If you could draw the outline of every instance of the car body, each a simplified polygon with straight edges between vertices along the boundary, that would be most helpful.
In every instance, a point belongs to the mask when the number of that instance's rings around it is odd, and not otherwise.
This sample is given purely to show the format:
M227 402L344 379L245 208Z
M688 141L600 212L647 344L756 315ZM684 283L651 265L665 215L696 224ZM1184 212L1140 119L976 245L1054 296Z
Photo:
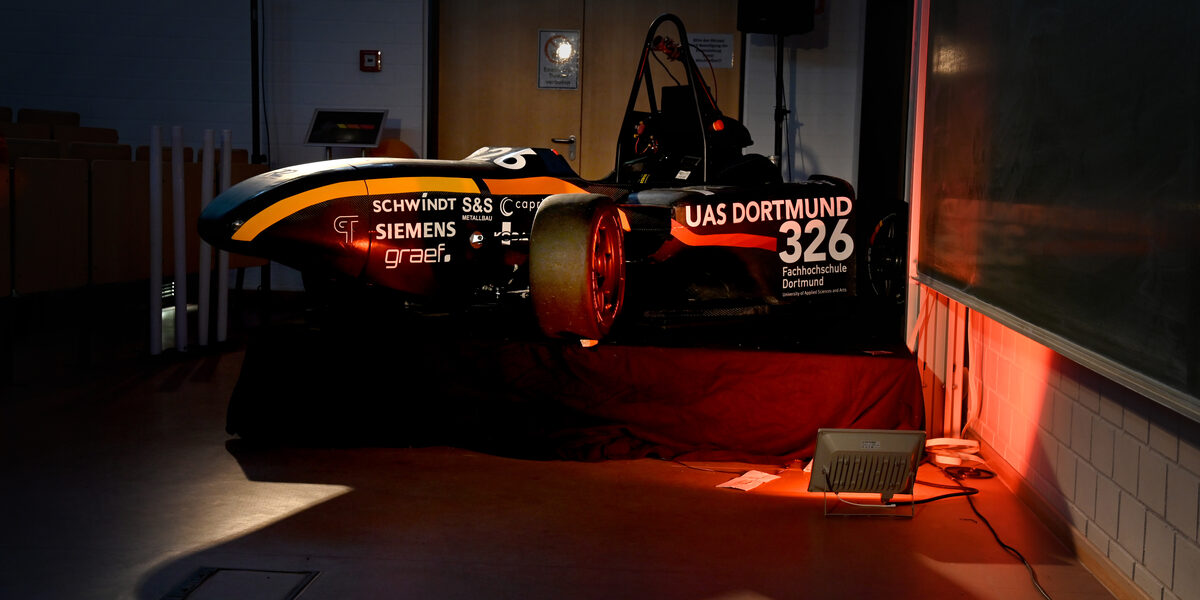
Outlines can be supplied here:
M833 177L815 176L804 182L782 183L778 168L763 156L742 154L750 136L739 122L723 115L711 99L689 52L683 24L670 14L656 20L648 33L621 131L613 175L599 181L583 180L553 149L486 147L461 160L359 158L325 161L274 170L242 182L219 195L202 213L198 227L204 240L230 252L264 257L301 270L307 284L317 280L370 285L393 290L419 302L451 306L531 300L541 328L547 335L596 339L605 336L630 300L639 306L784 306L822 297L854 296L857 289L856 197L849 183ZM654 51L684 63L688 84L654 88L647 64ZM675 22L682 42L677 45L655 33L663 22ZM650 98L648 110L636 108L643 82Z

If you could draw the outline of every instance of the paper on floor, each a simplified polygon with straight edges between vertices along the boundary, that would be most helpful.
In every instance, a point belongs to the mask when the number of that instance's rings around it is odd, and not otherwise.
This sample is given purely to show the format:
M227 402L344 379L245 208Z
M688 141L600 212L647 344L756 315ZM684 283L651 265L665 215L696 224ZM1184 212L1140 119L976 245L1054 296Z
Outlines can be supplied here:
M750 470L740 476L717 485L716 487L725 487L748 491L762 484L779 478L779 476L755 470Z

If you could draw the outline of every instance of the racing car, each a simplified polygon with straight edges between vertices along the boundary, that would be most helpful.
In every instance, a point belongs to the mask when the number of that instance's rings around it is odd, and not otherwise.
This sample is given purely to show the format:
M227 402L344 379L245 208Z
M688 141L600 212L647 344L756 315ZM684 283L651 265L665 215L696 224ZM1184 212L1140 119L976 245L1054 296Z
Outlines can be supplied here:
M215 198L199 216L199 233L213 246L232 252L266 258L301 270L307 286L318 280L386 288L422 304L462 306L530 300L539 328L550 338L603 339L631 301L641 307L657 304L763 307L785 306L818 297L853 296L856 292L856 197L850 184L834 177L814 176L803 182L783 183L778 166L762 155L743 153L752 140L744 125L721 113L693 57L681 19L666 13L654 20L646 36L619 134L613 173L598 181L585 180L553 149L521 147L483 147L462 160L356 158L324 161L278 169L241 182ZM650 60L680 64L686 81L655 86ZM679 41L657 33L665 22L675 25Z

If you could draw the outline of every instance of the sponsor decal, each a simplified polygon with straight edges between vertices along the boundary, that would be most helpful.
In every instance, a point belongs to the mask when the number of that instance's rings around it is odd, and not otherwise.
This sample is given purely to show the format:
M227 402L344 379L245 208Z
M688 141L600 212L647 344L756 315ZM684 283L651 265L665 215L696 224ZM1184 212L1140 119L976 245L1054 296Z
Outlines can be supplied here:
M501 238L500 245L511 245L513 240L524 241L528 241L528 232L513 231L513 222L505 221L501 223L501 229L493 233L494 237Z
M451 256L446 253L445 243L439 243L436 247L424 248L388 248L384 255L384 261L385 269L396 269L402 264L408 263L417 264L451 262Z
M355 225L359 220L358 215L343 215L335 217L333 224L334 231L343 235L345 244L349 245L353 243L353 238Z
M464 213L477 214L490 214L493 210L493 200L489 197L482 198L478 197L464 197L462 200L462 210Z
M380 240L413 239L442 238L454 237L456 233L456 224L452 221L444 222L416 222L382 223L377 224L375 228L375 239Z
M428 193L424 193L419 197L377 198L371 201L372 211L377 214L420 212L450 212L458 210L462 213L462 220L469 221L491 221L495 203L491 197L472 196L456 197L430 197Z
M521 198L515 199L508 197L504 197L499 204L500 214L506 217L510 217L517 211L536 211L543 199L542 197L532 198Z
M424 193L420 198L386 198L372 200L372 209L374 213L387 213L429 211L443 211L454 210L458 198L452 197L440 197L430 198Z

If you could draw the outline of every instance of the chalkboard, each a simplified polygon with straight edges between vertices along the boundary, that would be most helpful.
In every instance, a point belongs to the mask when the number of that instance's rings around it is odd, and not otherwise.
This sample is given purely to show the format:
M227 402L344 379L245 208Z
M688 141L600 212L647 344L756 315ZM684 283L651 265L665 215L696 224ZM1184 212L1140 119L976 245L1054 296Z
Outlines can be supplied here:
M929 10L919 222L918 274L922 281L1194 419L1200 417L1200 213L1200 10L1194 0L1142 3L1107 0L931 0Z

